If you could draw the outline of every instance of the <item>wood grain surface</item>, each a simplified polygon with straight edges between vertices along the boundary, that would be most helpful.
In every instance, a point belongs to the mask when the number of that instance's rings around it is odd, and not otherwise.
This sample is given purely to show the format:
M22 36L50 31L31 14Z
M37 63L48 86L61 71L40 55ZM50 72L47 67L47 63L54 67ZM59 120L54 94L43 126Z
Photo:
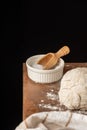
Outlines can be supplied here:
M55 111L63 110L61 111L66 110L67 110L67 108L59 103L58 98L58 93L60 86L60 81L54 83L44 84L36 83L30 79L29 78L27 74L27 70L26 65L27 64L23 63L23 120L30 115L37 112L48 111L52 111L57 110ZM69 70L77 67L87 67L87 63L65 63L64 69L64 73Z

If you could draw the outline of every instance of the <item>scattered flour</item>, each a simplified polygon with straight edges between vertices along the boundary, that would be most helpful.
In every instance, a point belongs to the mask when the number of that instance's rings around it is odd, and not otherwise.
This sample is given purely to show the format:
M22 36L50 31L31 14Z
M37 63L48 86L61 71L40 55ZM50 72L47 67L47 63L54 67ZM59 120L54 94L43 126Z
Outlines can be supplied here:
M53 110L58 110L58 107L56 106L52 106L51 104L47 104L41 103L43 104L39 104L39 108L40 107Z
M41 102L44 102L44 100L41 100Z
M42 98L41 101L39 105L40 108L44 108L44 109L50 109L50 110L59 110L60 109L59 107L58 104L54 105L52 102L58 101L58 94L55 93L55 91L53 89L50 90L51 91L46 93L46 99L47 99L47 101L49 101L50 103L47 104L47 102L46 102ZM50 100L50 101L49 101Z
M51 92L47 92L47 95L46 95L48 99L54 100L58 100L58 95L55 94Z

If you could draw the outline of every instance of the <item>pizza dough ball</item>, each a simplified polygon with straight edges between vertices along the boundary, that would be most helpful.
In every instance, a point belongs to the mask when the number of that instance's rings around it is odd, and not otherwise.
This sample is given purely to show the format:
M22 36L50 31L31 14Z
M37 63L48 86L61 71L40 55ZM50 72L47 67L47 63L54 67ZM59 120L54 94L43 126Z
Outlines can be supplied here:
M74 109L87 110L87 68L85 67L79 67L72 69L66 72L63 76L61 80L59 93L59 97L60 103L64 105L69 109Z

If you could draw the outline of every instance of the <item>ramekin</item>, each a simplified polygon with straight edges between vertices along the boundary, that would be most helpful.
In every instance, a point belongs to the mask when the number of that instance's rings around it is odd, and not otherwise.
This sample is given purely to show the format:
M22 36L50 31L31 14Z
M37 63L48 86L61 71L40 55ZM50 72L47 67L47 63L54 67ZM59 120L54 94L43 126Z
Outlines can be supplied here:
M43 54L39 54L41 55L35 55L30 57L26 60L26 64L28 77L32 80L37 83L50 83L55 82L59 80L60 80L63 75L64 63L65 63L63 59L61 57L59 61L59 62L56 66L56 67L52 69L46 70L35 68L34 69L33 65L36 64L39 59L45 55Z

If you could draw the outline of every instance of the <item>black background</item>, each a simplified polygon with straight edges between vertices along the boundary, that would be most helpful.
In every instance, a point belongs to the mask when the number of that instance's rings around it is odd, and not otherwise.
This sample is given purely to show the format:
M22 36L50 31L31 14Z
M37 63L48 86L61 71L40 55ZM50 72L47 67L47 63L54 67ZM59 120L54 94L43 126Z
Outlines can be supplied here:
M69 46L71 51L70 54L64 57L65 62L87 62L87 46L86 48L87 40L87 2L83 1L68 1L63 0L55 2L55 1L50 2L44 1L25 1L21 0L23 1L8 1L3 4L4 5L2 11L2 16L4 16L2 19L2 33L3 35L1 39L1 49L0 53L1 61L2 68L1 66L2 83L1 87L3 91L1 92L2 98L2 103L1 107L3 111L4 119L2 120L6 123L4 124L2 129L9 130L13 130L22 120L22 87L23 89L22 82L22 65L26 60L29 57L36 54L41 54L49 52L55 52L61 47L64 45L68 45Z

